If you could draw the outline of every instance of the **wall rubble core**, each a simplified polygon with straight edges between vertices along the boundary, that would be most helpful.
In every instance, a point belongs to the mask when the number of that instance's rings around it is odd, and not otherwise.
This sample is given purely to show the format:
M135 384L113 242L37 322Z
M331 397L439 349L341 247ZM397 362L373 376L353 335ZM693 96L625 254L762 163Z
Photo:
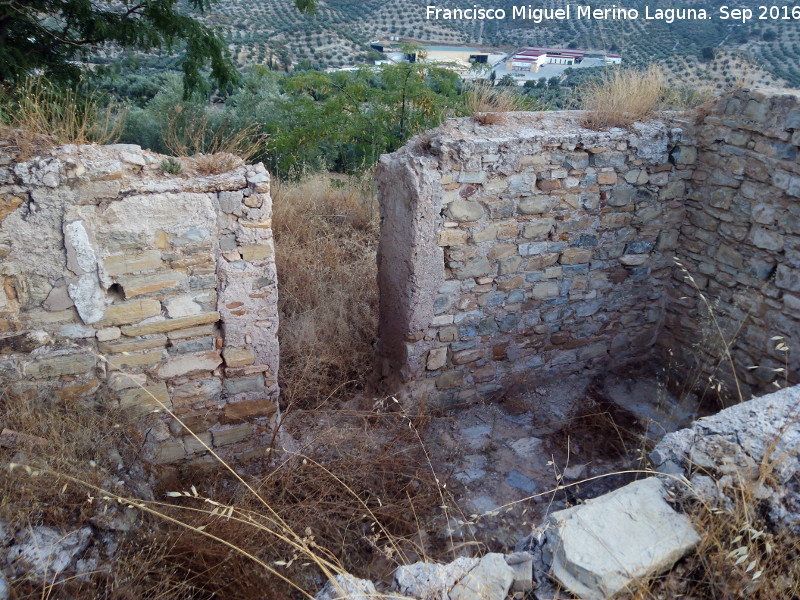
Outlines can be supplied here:
M706 113L668 114L661 119L603 132L582 128L580 112L510 113L504 124L485 127L469 119L454 119L381 159L377 174L382 221L379 255L380 320L377 350L382 392L449 404L490 397L517 383L541 381L580 370L597 372L661 354L664 361L681 361L682 366L724 379L724 348L693 352L706 339L712 339L697 290L687 285L674 257L686 264L703 294L718 298L729 335L735 330L734 317L741 317L741 296L746 295L753 307L755 337L737 339L736 366L747 398L776 381L774 345L769 349L765 334L797 338L800 305L793 294L800 265L797 146L800 142L797 92L782 90L739 90ZM753 373L745 368L763 359L766 367ZM797 358L788 370L797 376Z
M93 398L133 411L141 423L151 460L168 463L187 458L203 460L205 449L174 421L152 412L160 407L151 394L167 405L209 445L226 454L255 447L259 431L277 417L277 288L271 225L270 179L263 165L241 166L221 175L166 175L159 168L164 158L131 145L95 146L64 146L31 158L20 157L15 147L0 145L0 378L16 393L32 392L61 402Z

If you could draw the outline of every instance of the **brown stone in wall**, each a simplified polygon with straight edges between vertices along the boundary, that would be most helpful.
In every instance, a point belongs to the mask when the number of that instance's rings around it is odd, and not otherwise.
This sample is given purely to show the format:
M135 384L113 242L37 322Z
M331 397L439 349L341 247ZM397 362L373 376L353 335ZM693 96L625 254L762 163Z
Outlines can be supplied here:
M271 401L267 399L234 401L230 402L225 406L221 420L222 424L238 423L256 418L271 417L276 413L277 409L276 405Z

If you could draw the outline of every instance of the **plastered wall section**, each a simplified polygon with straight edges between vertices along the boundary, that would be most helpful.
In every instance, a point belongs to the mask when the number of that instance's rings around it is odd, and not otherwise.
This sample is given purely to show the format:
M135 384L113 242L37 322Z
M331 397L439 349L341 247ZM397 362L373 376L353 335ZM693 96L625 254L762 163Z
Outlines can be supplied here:
M442 403L456 403L478 397L489 398L516 383L542 381L580 370L594 371L640 359L652 348L662 325L680 229L685 217L684 198L697 154L685 135L689 122L653 122L602 132L587 130L580 125L580 113L511 113L504 124L483 126L471 119L455 119L381 160L377 174L382 222L379 256L380 320L377 348L382 391Z
M800 165L797 158L800 145L800 91L771 89L751 90L742 89L722 99L717 105L698 114L698 160L686 199L686 218L681 227L677 253L685 270L676 270L664 332L660 341L668 353L667 359L696 386L717 389L728 397L749 399L753 394L775 390L775 386L800 382L800 264Z
M256 447L276 417L278 389L277 295L268 175L262 165L237 167L217 175L198 174L191 160L184 160L184 172L172 176L161 169L163 158L134 146L67 146L26 158L7 142L0 142L0 376L4 390L36 394L44 403L95 399L128 412L142 432L148 457L158 462L205 459L205 449L172 419L154 412L162 401L210 446L224 453L245 453Z

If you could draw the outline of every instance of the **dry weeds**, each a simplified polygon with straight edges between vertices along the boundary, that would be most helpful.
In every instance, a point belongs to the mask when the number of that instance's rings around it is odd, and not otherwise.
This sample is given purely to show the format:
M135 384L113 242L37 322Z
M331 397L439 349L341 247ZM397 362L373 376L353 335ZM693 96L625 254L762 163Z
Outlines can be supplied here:
M283 402L304 408L315 407L334 394L344 395L362 387L373 366L372 346L377 328L377 282L376 251L379 228L375 195L369 175L359 180L334 179L321 174L307 177L296 183L276 182L273 188L274 214L273 218L279 286L281 367L280 373Z
M0 110L0 122L7 127L25 130L30 135L51 138L58 144L114 143L120 136L125 122L126 112L113 103L103 107L99 96L90 92L80 92L73 89L61 89L40 78L30 77L11 94L2 99Z
M601 81L588 84L585 89L584 108L587 112L583 125L591 129L600 130L612 127L629 127L633 122L645 120L651 117L659 107L665 88L665 78L661 68L652 65L647 71L614 68L606 70Z
M164 144L173 155L184 157L195 157L195 165L199 173L205 175L226 172L243 163L247 162L263 150L268 135L261 132L259 123L255 123L241 127L227 120L217 123L212 123L207 111L177 104L167 117L163 135Z
M98 411L97 406L59 404L41 412L33 401L15 398L3 404L2 424L26 435L14 449L1 450L4 462L30 466L0 472L1 491L0 520L13 524L52 525L67 531L93 523L97 516L124 505L141 511L132 530L114 535L119 551L100 572L45 582L32 577L11 581L14 597L195 598L267 598L312 597L331 574L346 571L376 579L387 577L396 566L426 555L426 537L421 535L440 502L435 476L429 471L424 450L408 418L397 413L297 411L289 425L302 441L295 449L275 449L275 463L260 465L256 475L240 476L221 461L212 469L191 466L159 468L155 495L149 500L127 484L132 473L120 469L112 449L122 448L126 465L135 459L141 439L118 413Z
M480 81L469 84L464 94L465 108L468 115L472 116L474 120L483 125L504 123L508 112L526 110L527 106L526 99L519 94L515 93L514 89L506 86L493 86L489 83Z

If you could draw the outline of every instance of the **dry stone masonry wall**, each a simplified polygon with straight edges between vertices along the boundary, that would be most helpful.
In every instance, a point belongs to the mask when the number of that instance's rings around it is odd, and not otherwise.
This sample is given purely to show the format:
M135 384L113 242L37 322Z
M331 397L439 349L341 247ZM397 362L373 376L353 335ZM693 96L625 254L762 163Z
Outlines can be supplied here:
M381 160L378 175L383 220L379 256L381 311L378 351L383 390L451 402L486 396L526 379L542 380L583 368L592 371L648 358L658 337L664 361L680 366L671 373L696 384L717 371L715 383L732 369L700 292L713 308L728 341L736 337L733 355L744 399L786 377L795 382L800 364L797 353L786 353L772 336L782 335L788 347L798 343L800 308L800 174L797 158L800 130L799 93L785 90L740 90L693 114L668 116L627 130L591 131L580 127L581 113L514 114L502 125L484 127L470 119L453 120ZM728 376L726 393L737 395L735 382Z
M695 283L687 280L687 273L677 269L662 342L681 363L692 366L693 379L704 382L713 375L712 385L722 380L729 395L738 396L726 352L700 293L705 296L728 341L732 340L732 358L737 367L737 378L745 400L754 392L774 390L773 382L800 383L800 354L796 351L800 340L800 168L797 151L800 146L800 92L787 90L740 90L716 104L708 114L701 115L696 133L698 161L686 199L686 218L680 230L678 256Z
M657 349L695 383L715 374L725 380L727 354L716 333L717 323L729 339L744 398L784 378L796 382L800 357L781 348L797 346L800 317L800 95L784 90L740 90L697 112L603 132L583 129L578 112L510 113L505 123L485 127L470 119L452 120L381 160L378 171L382 223L379 253L380 323L376 347L382 391L445 404L491 397L513 384L548 379L579 370L597 371L649 358ZM229 453L257 452L277 416L277 294L268 175L262 166L241 166L218 175L204 175L188 160L185 174L169 175L160 169L163 158L131 146L68 146L25 157L8 142L0 142L0 378L10 390L65 401L95 398L138 414L153 460L203 459L204 447L164 416L150 414L163 401L211 446ZM707 304L713 307L717 322L708 319Z
M225 452L250 448L277 412L277 295L268 175L262 165L235 168L220 175L200 176L187 161L188 174L170 175L161 172L162 156L142 151L136 146L67 146L26 158L8 144L0 149L0 378L17 393L35 393L46 399L69 401L92 397L133 412L146 432L146 447L155 461L170 462L187 458L202 459L205 448L165 416L152 413L163 401L210 446Z
M696 154L693 147L683 145L681 127L661 122L634 125L633 130L590 131L579 126L580 113L511 114L504 125L485 127L471 120L455 120L394 154L382 157L378 175L383 219L379 258L381 313L378 349L386 391L412 389L414 394L452 403L485 396L532 375L544 378L640 357L654 344L663 320L666 284L670 281L680 226L684 219L684 198Z

